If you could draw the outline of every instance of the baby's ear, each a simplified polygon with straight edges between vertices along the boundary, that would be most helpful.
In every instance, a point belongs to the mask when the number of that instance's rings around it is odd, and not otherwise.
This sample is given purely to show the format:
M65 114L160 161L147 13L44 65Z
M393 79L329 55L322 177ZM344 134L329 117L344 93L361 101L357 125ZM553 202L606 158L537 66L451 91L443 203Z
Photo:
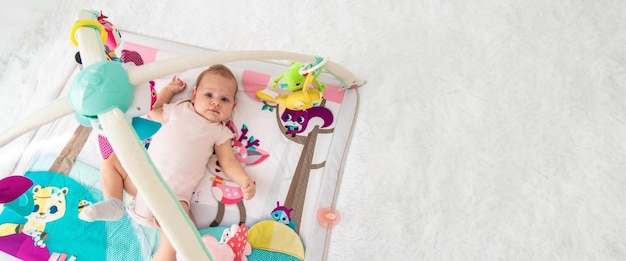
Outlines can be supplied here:
M191 97L191 99L190 97L192 103L194 102L196 93L196 88L194 88L193 90L192 88Z

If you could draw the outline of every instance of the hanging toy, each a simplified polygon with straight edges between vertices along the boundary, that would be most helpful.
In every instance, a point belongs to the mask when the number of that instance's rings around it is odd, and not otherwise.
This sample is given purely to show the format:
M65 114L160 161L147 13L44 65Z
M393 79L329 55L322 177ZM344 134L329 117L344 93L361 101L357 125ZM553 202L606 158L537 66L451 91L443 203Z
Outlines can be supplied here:
M318 80L318 77L321 71L322 67L328 60L327 58L315 57L316 60L315 64L305 64L293 62L286 72L275 78L271 88L273 89L278 86L282 89L290 91L297 91L305 88L309 88L310 83L314 83L319 91L322 92L326 85L321 84Z
M102 14L102 11L100 11L100 14L97 19L98 21L104 28L107 33L107 37L104 43L107 55L113 60L116 56L115 51L121 42L121 34L113 24L105 19L109 17Z
M275 103L283 110L286 108L293 110L304 110L319 105L323 97L323 91L326 85L319 82L318 78L322 70L322 66L328 61L328 58L315 57L316 61L314 64L305 64L293 62L286 72L276 77L270 89L267 88L256 92L257 97L262 100ZM279 90L275 90L278 85Z
M97 19L97 23L92 20L83 20L76 23L72 29L71 35L74 35L77 29L83 26L90 27L99 31L104 50L108 60L121 61L120 57L116 57L115 50L121 43L121 35L114 25L105 18L109 18L101 13L103 12L101 10ZM77 63L82 64L82 60L79 51L75 55L75 59ZM76 47L78 46L78 42L72 36L72 41Z

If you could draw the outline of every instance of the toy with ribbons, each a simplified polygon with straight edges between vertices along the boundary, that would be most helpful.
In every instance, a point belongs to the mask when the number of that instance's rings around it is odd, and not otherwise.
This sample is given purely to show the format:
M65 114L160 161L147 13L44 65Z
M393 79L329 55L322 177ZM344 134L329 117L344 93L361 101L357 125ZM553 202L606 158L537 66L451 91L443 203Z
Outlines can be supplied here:
M318 79L324 65L328 62L328 58L316 57L314 63L304 63L293 62L289 68L282 74L275 78L272 87L256 91L256 96L261 100L277 104L281 112L287 109L299 111L308 109L321 103L323 96L323 91L326 85L320 83ZM280 89L275 89L278 85Z

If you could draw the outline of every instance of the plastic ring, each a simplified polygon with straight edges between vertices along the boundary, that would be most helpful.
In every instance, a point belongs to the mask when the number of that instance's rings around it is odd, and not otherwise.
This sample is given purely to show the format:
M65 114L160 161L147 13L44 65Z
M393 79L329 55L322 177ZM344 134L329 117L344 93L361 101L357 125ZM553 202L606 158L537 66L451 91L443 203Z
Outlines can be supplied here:
M78 47L78 43L75 37L75 34L78 29L78 28L85 27L89 27L98 30L100 33L100 37L102 41L103 45L105 43L108 37L108 34L103 26L99 23L93 20L80 20L82 21L77 21L71 29L70 38L73 44Z
M328 60L328 58L321 58L321 60L318 56L316 59L316 64L313 66L310 64L303 65L300 69L299 72L301 75L305 75L309 73L320 69ZM317 72L316 75L320 72Z

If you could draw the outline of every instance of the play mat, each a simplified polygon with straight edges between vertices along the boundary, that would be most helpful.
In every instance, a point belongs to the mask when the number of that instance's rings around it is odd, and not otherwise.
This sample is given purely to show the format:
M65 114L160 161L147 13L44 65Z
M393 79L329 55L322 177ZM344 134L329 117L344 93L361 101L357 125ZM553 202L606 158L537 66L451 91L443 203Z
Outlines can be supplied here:
M245 168L257 183L257 195L251 200L235 200L232 196L233 183L220 175L219 167L209 162L204 179L197 185L190 208L201 235L212 235L219 241L225 230L246 235L250 248L242 252L248 260L324 260L331 229L341 218L334 210L334 203L341 178L343 162L349 143L357 106L357 89L348 88L336 77L326 72L319 74L319 84L324 85L322 101L305 110L282 109L270 100L281 90L280 86L273 88L275 81L280 85L292 64L288 61L241 61L224 63L235 73L240 88L234 113L229 125L236 135L236 142L246 153ZM103 199L99 182L99 168L102 158L98 145L98 132L80 124L72 114L40 127L19 162L15 179L10 187L0 185L5 209L0 215L0 251L24 260L150 260L158 244L159 231L136 224L127 214L117 222L84 222L76 217L83 207ZM122 44L115 50L123 62L132 62L138 65L191 54L211 52L205 49L122 31ZM205 67L175 73L190 85L186 91L175 96L171 102L189 97L197 76ZM171 79L169 75L152 80L157 91ZM84 68L76 62L76 67L61 95L65 95L72 79ZM23 184L21 191L15 184Z

